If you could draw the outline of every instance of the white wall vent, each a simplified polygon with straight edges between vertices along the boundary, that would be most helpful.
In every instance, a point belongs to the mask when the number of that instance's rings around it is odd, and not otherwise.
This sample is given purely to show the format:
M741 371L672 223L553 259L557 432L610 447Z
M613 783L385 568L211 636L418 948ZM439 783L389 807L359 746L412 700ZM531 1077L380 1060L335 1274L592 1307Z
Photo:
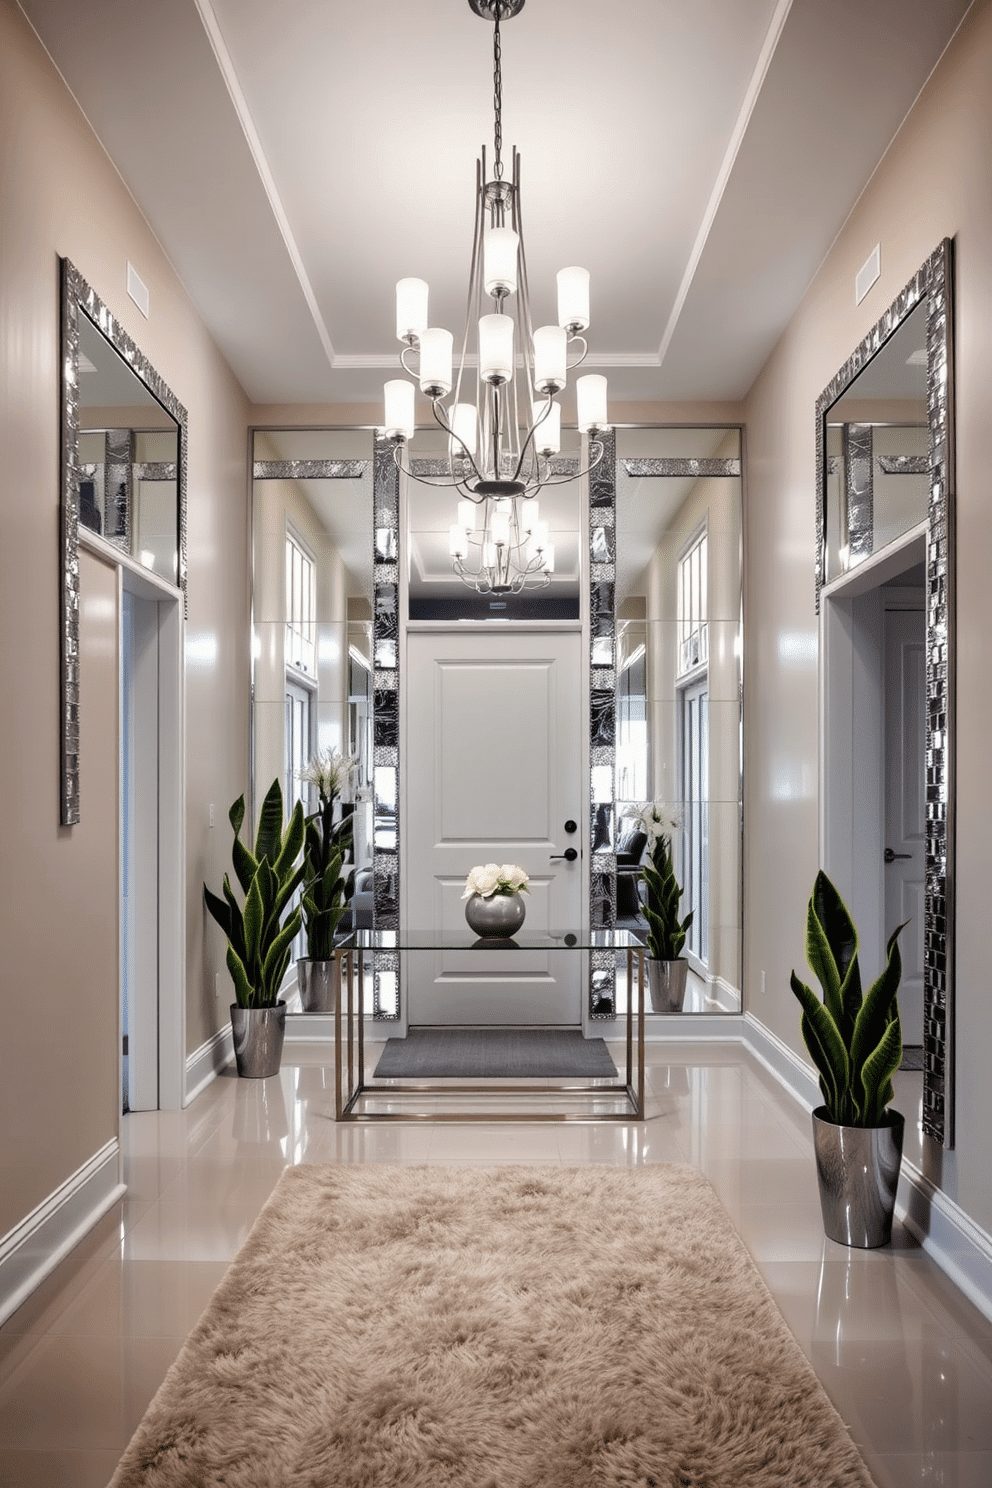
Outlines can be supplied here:
M147 319L149 315L149 293L148 289L130 262L127 261L127 293L143 315Z
M856 277L855 290L855 303L860 304L880 275L880 245L877 244Z

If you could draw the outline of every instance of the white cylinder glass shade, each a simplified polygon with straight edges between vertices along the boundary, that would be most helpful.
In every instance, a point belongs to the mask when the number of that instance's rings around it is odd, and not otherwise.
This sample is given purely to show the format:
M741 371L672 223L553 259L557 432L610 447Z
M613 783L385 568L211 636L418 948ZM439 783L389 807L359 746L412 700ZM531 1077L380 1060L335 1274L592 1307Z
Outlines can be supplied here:
M468 499L460 499L457 505L457 521L460 528L467 532L475 531L476 527L476 504Z
M468 544L466 534L463 528L454 523L449 529L449 553L451 557L463 559L466 557Z
M510 518L508 513L503 511L494 511L491 520L491 527L492 539L495 544L502 546L508 545L509 541Z
M496 564L496 551L495 544L490 541L486 541L482 547L482 560L484 568L494 568Z
M531 534L539 520L539 501L535 498L528 498L521 501L520 506L520 526L523 533L527 535Z
M397 337L402 341L408 342L419 337L428 324L428 304L429 288L426 282L418 278L404 278L397 282L396 299Z
M512 380L514 364L513 336L514 322L509 315L491 314L479 318L479 367L481 379L490 384L501 385Z
M542 418L545 405L541 404L534 405L534 417L536 425L534 443L538 453L547 456L559 453L561 448L561 407L553 402L546 416Z
M555 549L553 544L549 544L542 552L542 567L549 574L554 572L555 564Z
M404 441L412 439L415 431L415 389L412 383L404 379L395 379L385 382L384 389L385 434L388 439L398 439Z
M576 384L577 408L577 421L579 429L584 432L606 427L607 423L607 378L600 374L588 374L577 379Z
M548 524L544 521L539 521L534 524L532 531L531 543L534 551L543 551L548 545Z
M540 327L534 331L534 380L536 390L541 393L554 393L565 387L567 371L567 333L562 327L549 325Z
M494 227L485 232L483 250L483 270L485 291L490 295L499 296L516 293L517 277L518 235L512 228Z
M558 297L558 315L559 325L573 333L584 331L589 326L589 274L587 270L573 265L560 270L557 275Z
M473 404L457 403L452 410L451 426L457 438L450 441L452 455L464 457L468 454L474 457L477 443L477 410Z
M452 333L442 328L425 328L420 335L420 363L419 374L421 391L430 396L442 396L450 392L452 383L452 361L453 339Z

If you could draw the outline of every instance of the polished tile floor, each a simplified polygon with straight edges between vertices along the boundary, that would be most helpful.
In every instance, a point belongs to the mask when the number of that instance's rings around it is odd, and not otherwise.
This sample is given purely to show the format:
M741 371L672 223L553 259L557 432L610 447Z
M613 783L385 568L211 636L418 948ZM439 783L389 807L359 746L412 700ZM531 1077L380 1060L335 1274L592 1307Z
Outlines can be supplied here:
M649 1118L642 1124L446 1124L435 1121L340 1127L333 1122L333 1077L318 1048L287 1044L281 1075L261 1083L223 1074L185 1112L130 1115L122 1121L128 1194L0 1331L0 1482L7 1488L103 1488L151 1397L285 1166L305 1162L622 1164L689 1162L707 1175L722 1198L791 1327L882 1488L925 1483L946 1488L988 1488L992 1481L992 1329L898 1226L890 1249L873 1252L849 1251L823 1238L806 1115L785 1096L767 1073L736 1044L652 1044L648 1048ZM896 1104L908 1113L914 1100L912 1077L899 1077L905 1083ZM481 1110L498 1097L480 1095L474 1103ZM451 1100L432 1096L432 1112Z

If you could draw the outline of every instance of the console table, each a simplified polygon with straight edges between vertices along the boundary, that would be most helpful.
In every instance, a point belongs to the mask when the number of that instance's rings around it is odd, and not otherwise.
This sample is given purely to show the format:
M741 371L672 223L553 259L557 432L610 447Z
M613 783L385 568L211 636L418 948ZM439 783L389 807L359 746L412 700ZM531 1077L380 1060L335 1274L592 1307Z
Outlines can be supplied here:
M644 1115L645 947L630 931L597 931L587 934L529 935L523 930L511 941L479 940L472 947L463 936L456 945L423 935L356 930L341 947L336 957L335 1040L335 1118L340 1122L427 1120L465 1123L474 1121L571 1122L644 1120ZM513 1110L514 1099L526 1094L533 1100L542 1092L533 1085L470 1082L437 1084L422 1080L375 1082L365 1068L365 958L372 951L404 953L470 949L511 953L522 948L566 955L605 949L626 957L628 997L625 1018L625 1067L617 1081L587 1084L564 1078L548 1085L548 1096L577 1098L577 1110ZM505 1103L505 1110L474 1112L424 1110L424 1096L483 1094ZM369 1110L370 1098L383 1098L403 1109ZM596 1102L622 1104L621 1110L596 1109Z

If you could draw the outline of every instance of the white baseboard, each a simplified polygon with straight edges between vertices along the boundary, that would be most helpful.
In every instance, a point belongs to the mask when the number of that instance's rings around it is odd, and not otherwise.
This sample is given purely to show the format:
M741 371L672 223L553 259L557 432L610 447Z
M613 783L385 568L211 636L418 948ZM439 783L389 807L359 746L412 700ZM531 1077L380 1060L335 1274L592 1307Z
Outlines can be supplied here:
M985 1316L992 1320L992 1237L980 1228L957 1204L931 1182L914 1163L905 1158L902 1163L895 1212L923 1249ZM743 1019L745 1045L807 1111L822 1103L817 1076L810 1066L749 1013Z
M125 1186L120 1180L120 1148L116 1136L101 1149L0 1240L0 1324L6 1320L111 1207L125 1195Z
M230 1023L217 1032L186 1058L183 1105L188 1106L234 1058L233 1036Z

